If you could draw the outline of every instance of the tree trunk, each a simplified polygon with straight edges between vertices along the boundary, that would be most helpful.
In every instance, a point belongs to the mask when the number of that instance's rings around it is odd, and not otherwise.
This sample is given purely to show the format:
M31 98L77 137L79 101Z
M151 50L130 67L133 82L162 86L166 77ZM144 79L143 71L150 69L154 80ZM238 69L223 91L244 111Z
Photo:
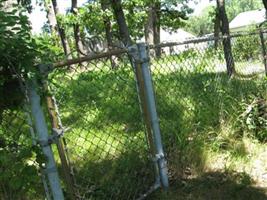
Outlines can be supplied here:
M107 43L108 50L112 50L113 48L112 36L111 29L111 23L109 18L108 17L104 17L103 20L104 22L105 32ZM103 11L104 13L108 8L109 6L107 0L101 0L101 8ZM116 67L116 61L115 63L116 57L114 56L111 56L109 57L110 61L112 70L113 69L117 68Z
M160 44L160 17L161 9L161 5L160 1L156 1L154 4L154 10L153 8L154 12L153 10L154 16L153 26L154 38L153 36L154 40L154 45L156 45ZM161 49L162 48L159 47L155 48L155 53L157 58L159 58L161 55Z
M78 24L73 24L73 28L74 34L75 44L76 50L78 54L78 58L79 57L82 55L86 55L86 53L84 51L85 48L84 48L81 38L80 28ZM71 3L72 1L71 7L71 11L73 14L73 15L77 16L77 0L72 0Z
M217 6L219 14L219 16L221 24L221 29L222 35L226 38L223 38L224 57L225 57L227 69L227 72L230 77L235 74L235 68L234 61L232 53L231 44L230 33L229 28L229 24L227 16L225 9L225 4L224 0L217 0Z
M56 17L58 14L58 9L57 2L56 0L52 0L53 10L53 11L51 10L47 12L51 13L51 17L54 17L55 24L54 26L54 30L57 31L60 38L61 42L64 52L65 56L70 59L71 57L71 52L69 44L66 37L65 31L60 25L57 21ZM54 10L54 14L52 16L52 14Z
M266 11L267 9L267 0L262 0L262 1L264 5Z
M58 9L57 2L56 0L52 0L52 6L51 3L47 3L49 4L46 6L48 14L48 20L50 24L51 22L50 27L53 34L54 31L54 33L58 32L64 52L65 56L69 59L73 56L71 56L71 51L67 40L66 38L65 31L60 25L57 21L56 16L57 16L59 12ZM47 2L46 0L45 2ZM53 6L53 10L52 8Z
M148 45L153 45L154 43L154 15L155 17L153 5L152 3L149 7L147 20L145 24L145 40ZM150 56L154 57L155 55L155 49L150 49Z
M262 0L263 4L265 8L265 17L267 20L267 0Z
M114 15L116 20L119 27L120 38L124 45L125 46L127 47L131 45L132 43L129 32L125 17L122 7L121 0L110 0Z
M214 46L215 50L217 50L219 41L220 24L219 12L217 8L216 10L214 22Z

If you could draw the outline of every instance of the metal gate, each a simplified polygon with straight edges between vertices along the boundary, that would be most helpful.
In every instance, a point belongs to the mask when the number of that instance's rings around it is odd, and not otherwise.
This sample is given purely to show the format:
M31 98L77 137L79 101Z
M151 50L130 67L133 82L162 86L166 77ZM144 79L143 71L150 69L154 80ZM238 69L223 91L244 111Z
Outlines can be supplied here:
M52 132L51 136L44 136L39 142L44 151L49 151L51 146L54 155L46 154L52 156L47 172L48 180L52 175L56 180L55 167L52 163L56 164L62 181L63 193L59 191L60 182L51 185L54 180L50 180L50 189L55 200L63 198L72 199L142 199L154 190L161 186L168 187L167 169L161 139L155 104L153 89L148 63L149 61L145 44L131 46L129 49L118 50L113 52L94 55L80 59L49 65L39 65L39 80L32 81L29 85L30 94L35 94L37 88L32 87L36 83L42 91L42 100L46 102L43 109L47 120L40 123L44 126L46 122ZM30 95L32 106L38 97ZM32 108L33 115L37 113L36 108ZM37 127L37 129L47 129L44 127ZM35 118L40 120L40 115Z

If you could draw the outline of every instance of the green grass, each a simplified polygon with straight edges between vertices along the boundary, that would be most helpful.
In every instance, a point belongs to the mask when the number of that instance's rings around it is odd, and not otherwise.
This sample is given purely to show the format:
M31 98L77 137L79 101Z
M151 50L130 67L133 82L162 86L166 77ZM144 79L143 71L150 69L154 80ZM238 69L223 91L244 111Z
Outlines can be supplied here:
M229 80L223 68L222 59L217 59L219 55L208 54L206 59L195 59L204 56L200 53L190 52L185 55L175 56L167 56L162 59L151 60L151 67L161 131L169 169L171 184L169 192L156 191L149 199L265 199L264 190L258 187L267 187L267 183L262 177L267 169L265 140L258 139L266 137L265 126L258 123L259 113L255 105L249 115L243 114L256 98L267 99L266 79L257 74L250 77L243 77L237 76ZM140 110L133 71L129 64L120 62L118 69L110 70L108 61L90 62L87 67L82 67L72 71L58 70L51 74L51 87L59 104L63 126L71 128L65 134L68 152L74 172L77 194L86 199L132 199L147 191L154 182L153 164L150 155ZM250 66L255 66L256 60L253 65L244 63L236 63L240 68L239 72L247 72ZM53 148L60 171L62 175L60 162L54 146ZM68 191L64 188L65 195L68 199ZM30 191L34 195L34 185ZM40 191L40 187L36 187L36 191Z
M248 156L255 160L259 154L249 154L246 144L253 144L255 134L254 130L247 130L242 123L240 116L252 99L260 96L266 99L266 82L261 78L256 77L248 79L234 78L229 80L225 72L214 71L216 67L212 59L191 64L194 59L184 62L173 56L160 60L153 60L152 72L160 124L171 176L175 180L183 179L193 185L192 187L203 180L202 190L208 192L210 188L205 183L205 173L212 171L219 174L218 178L226 176L230 179L224 183L225 187L234 191L240 187L234 181L231 173L238 174L246 173L250 177L249 171L254 163L247 163ZM81 194L85 194L86 198L101 199L116 197L122 199L137 197L141 193L146 191L153 182L153 168L149 159L149 155L136 92L133 72L129 65L121 65L117 70L110 70L106 64L90 65L81 73L68 73L63 76L59 72L56 83L56 97L60 103L63 124L72 128L66 135L71 160L75 170L76 180L79 186ZM172 199L181 190L184 195L183 187L176 189L172 187L170 194L166 194L166 199ZM188 172L195 177L192 181L186 178ZM250 166L245 170L238 171L238 166ZM159 192L153 198L163 199ZM217 159L221 159L217 166L212 165ZM167 67L167 63L172 59L173 65ZM257 143L257 149L262 148L263 144ZM230 174L224 175L225 170L230 170ZM181 68L187 64L190 68ZM245 182L246 186L252 182ZM244 144L244 140L250 141Z
M224 199L235 200L247 200L245 199L254 200L266 200L266 195L264 189L258 188L251 186L251 179L249 175L245 173L223 172L225 173L217 172L209 172L203 174L200 176L188 179L180 179L172 183L172 187L167 191L158 191L152 194L148 199L151 200L202 200L213 199L220 200Z

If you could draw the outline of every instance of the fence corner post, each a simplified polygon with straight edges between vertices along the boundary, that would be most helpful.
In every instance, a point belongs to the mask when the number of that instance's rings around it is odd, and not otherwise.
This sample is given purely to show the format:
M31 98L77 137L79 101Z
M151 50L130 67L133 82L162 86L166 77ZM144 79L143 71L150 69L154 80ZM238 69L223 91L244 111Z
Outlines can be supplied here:
M51 147L49 143L49 138L47 125L45 120L45 116L42 109L41 104L41 99L38 93L37 92L37 82L35 78L35 77L27 81L26 85L28 98L30 103L31 113L33 119L34 125L38 139L38 141L41 146L43 152L46 157L46 163L44 172L48 178L50 189L54 200L64 200L63 192L60 183L60 181L55 161L53 153Z
M159 178L161 185L166 190L169 186L167 163L164 153L163 148L158 117L156 109L156 105L152 79L149 67L149 53L147 49L147 45L144 43L139 43L133 46L128 49L132 57L133 62L135 69L134 69L137 77L137 81L139 86L143 91L138 92L145 96L141 99L145 102L143 102L143 111L144 117L149 119L145 119L146 123L150 123L146 125L149 130L150 128L153 135L153 143L152 145L154 149L152 151L156 155L153 155L158 168Z

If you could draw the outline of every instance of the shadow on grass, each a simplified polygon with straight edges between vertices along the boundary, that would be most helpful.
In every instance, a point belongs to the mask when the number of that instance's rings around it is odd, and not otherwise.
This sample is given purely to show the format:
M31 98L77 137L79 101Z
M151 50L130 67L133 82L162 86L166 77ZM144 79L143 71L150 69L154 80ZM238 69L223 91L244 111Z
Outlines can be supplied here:
M239 148L233 149L234 143L242 141L243 131L240 125L240 115L244 110L244 103L249 103L250 99L257 96L264 96L266 89L266 85L260 80L255 79L245 80L237 78L229 79L225 73L188 73L174 72L167 74L154 74L154 79L155 91L157 99L157 105L163 138L167 153L169 157L169 165L175 176L183 176L184 171L189 167L190 169L195 168L195 170L201 172L205 166L206 156L202 149L209 145L217 151L229 151L238 156L245 156L248 154L242 149ZM222 131L228 136L222 139L221 135ZM229 123L232 130L227 130Z
M151 200L227 200L267 200L267 190L262 188L258 188L250 186L251 182L249 175L242 173L232 173L210 172L206 173L199 177L190 179L179 180L172 184L171 188L167 191L163 192L158 191L151 195L148 199Z
M146 193L150 187L154 184L155 179L154 174L152 163L148 157L143 155L147 155L147 153L138 151L127 151L116 158L100 160L97 161L90 158L90 154L87 159L81 160L76 160L73 164L75 171L76 190L79 197L78 199L107 200L110 199L137 199L142 194ZM66 198L68 195L67 190L66 193Z

